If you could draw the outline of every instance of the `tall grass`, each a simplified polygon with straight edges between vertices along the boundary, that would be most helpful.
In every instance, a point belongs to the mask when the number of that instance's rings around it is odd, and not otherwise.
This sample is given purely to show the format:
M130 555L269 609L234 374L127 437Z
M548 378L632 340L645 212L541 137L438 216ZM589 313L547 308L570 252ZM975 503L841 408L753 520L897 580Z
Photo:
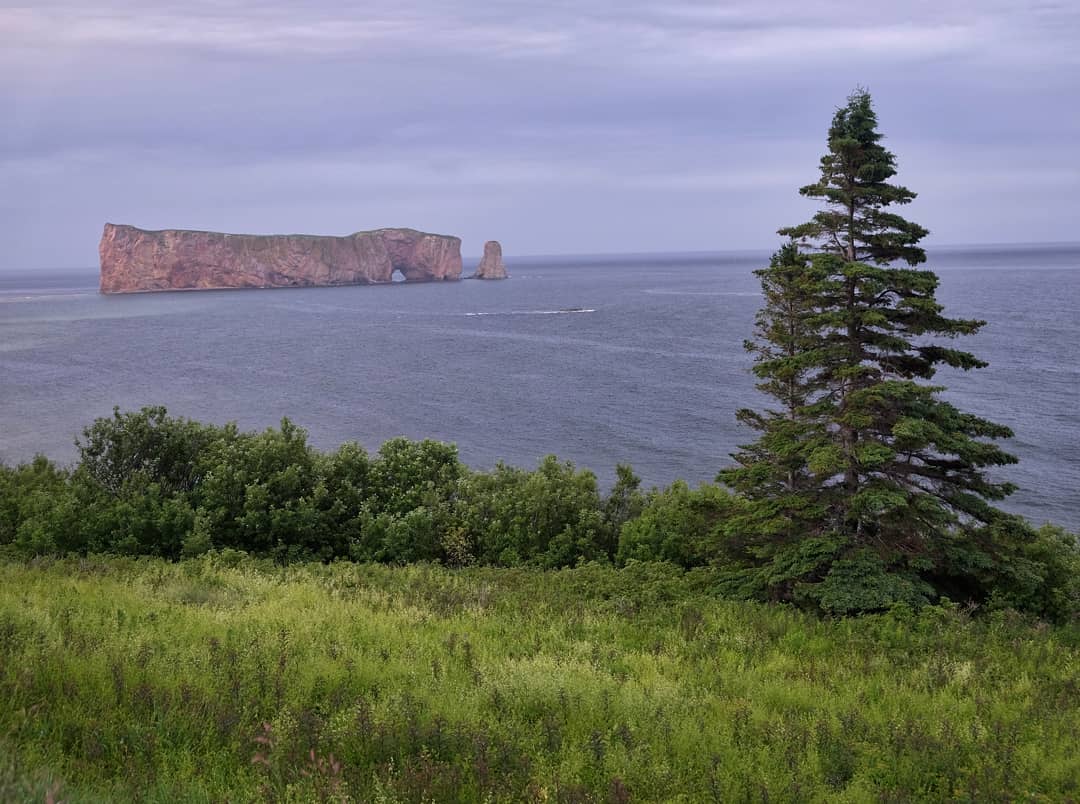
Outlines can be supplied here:
M953 606L828 622L787 609L715 599L708 573L635 562L621 571L594 565L560 572L339 564L278 566L220 554L175 564L155 560L93 559L0 564L0 756L0 798L13 800L278 801L325 800L386 801L1080 801L1080 626L1047 627L1004 613L974 620Z

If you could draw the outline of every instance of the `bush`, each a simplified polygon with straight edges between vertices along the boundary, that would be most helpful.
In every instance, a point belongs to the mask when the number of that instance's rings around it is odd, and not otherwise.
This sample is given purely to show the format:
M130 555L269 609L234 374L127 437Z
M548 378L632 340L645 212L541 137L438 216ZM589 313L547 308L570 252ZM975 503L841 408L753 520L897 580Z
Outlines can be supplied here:
M271 428L256 434L233 432L211 444L199 461L203 479L194 493L195 507L205 519L213 546L233 548L276 557L280 560L313 556L324 557L320 523L313 501L318 480L316 453L307 444L305 431L284 418L278 430Z
M460 462L455 445L399 438L386 442L373 457L352 442L325 454L310 447L305 431L288 420L261 433L241 433L234 424L218 427L169 416L162 407L97 419L79 439L80 461L71 471L40 457L14 468L0 467L0 554L16 557L101 554L179 558L226 552L281 563L346 559L398 564L429 562L446 564L559 568L594 563L666 562L679 568L712 567L716 592L754 598L775 582L766 575L779 565L748 566L740 538L747 501L709 483L692 490L683 480L642 495L630 466L618 466L615 487L603 497L593 473L547 455L532 472L499 464L489 472L472 472ZM943 550L932 585L920 573L890 574L871 553L854 554L814 577L812 572L791 590L790 599L832 614L886 609L898 600L915 609L942 596L994 610L1016 610L1059 622L1077 617L1080 610L1080 550L1076 536L1049 525L1036 530L1019 518L1002 514L987 526L941 535ZM797 547L787 558L813 568L838 548L827 536L813 539L797 534Z
M998 525L1000 530L1007 529L1015 550L1014 554L999 560L984 580L989 592L987 606L992 610L1009 608L1025 611L1048 620L1067 621L1080 619L1080 537L1050 523L1035 530L1022 520L1011 517Z
M738 504L738 499L716 485L704 484L693 490L684 481L678 480L666 489L652 491L647 497L640 515L622 525L618 548L617 559L621 564L631 560L644 561L669 561L684 567L702 566L713 562L720 551L722 537L721 528Z
M0 545L12 546L18 545L22 551L35 555L55 552L57 548L53 522L54 512L68 494L69 474L39 454L32 462L13 468L0 466Z
M169 417L164 406L143 407L139 412L122 413L115 406L112 417L99 418L83 431L82 437L75 440L80 456L80 470L110 494L120 497L128 484L135 483L137 492L147 483L157 484L166 494L191 491L200 481L200 457L207 446L221 437L219 428L180 418Z
M370 498L373 509L379 512L399 516L421 507L436 508L449 502L456 492L458 480L467 472L459 460L456 446L431 440L414 442L404 438L395 438L384 443L370 466Z
M478 563L505 566L531 564L547 567L569 566L580 561L609 558L610 528L605 517L595 475L587 470L578 471L571 462L560 463L555 456L547 456L533 472L498 464L490 473L476 473L463 480L455 513L470 553Z

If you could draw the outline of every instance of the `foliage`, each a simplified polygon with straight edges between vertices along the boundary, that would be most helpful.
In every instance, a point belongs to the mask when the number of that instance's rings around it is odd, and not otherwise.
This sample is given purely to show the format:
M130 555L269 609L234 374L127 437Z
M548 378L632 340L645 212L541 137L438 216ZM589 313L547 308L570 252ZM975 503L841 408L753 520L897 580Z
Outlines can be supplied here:
M1008 545L1009 551L1006 559L995 562L983 570L985 586L993 590L987 603L989 609L1013 609L1026 611L1047 619L1080 616L1080 538L1060 527L1048 524L1036 529L1018 517L1003 517L989 526L994 532L983 537L994 543Z
M359 560L374 560L398 563L439 560L444 556L441 534L452 527L450 513L459 483L466 471L458 458L456 446L428 440L417 442L398 437L385 443L370 466L368 494L361 509L359 533L350 550L350 557Z
M555 456L547 456L533 473L499 464L491 473L474 473L463 486L457 515L473 561L500 566L515 566L528 563L549 567L568 566L580 561L609 557L610 533L605 517L595 475L588 471L577 471L571 463L560 463Z
M245 553L281 564L348 559L395 564L435 562L450 566L569 567L587 563L669 562L682 568L711 567L726 571L713 582L714 591L743 596L774 588L832 561L836 569L813 589L820 606L831 611L884 608L899 600L917 607L934 592L967 601L973 584L990 591L985 608L1015 607L1052 619L1067 619L1080 610L1075 537L1049 528L1037 532L1015 517L1006 517L941 541L941 551L974 582L938 577L932 589L920 577L908 578L886 570L872 552L847 551L835 533L804 539L790 511L770 504L766 491L784 479L757 474L756 486L735 497L710 484L692 490L683 481L644 494L630 466L618 466L614 486L602 495L595 474L548 455L533 471L500 465L489 471L473 471L461 463L454 445L394 438L371 455L354 442L324 453L309 446L305 431L287 419L263 432L241 432L233 425L218 427L169 417L162 408L147 408L137 413L116 413L87 427L90 462L63 470L42 457L16 468L0 467L0 556L21 557L106 554L178 558ZM787 524L792 548L764 561L770 540L747 538ZM162 442L176 446L168 462L149 454ZM758 549L759 565L747 571L745 554ZM995 549L972 550L972 542Z
M869 93L860 90L834 115L819 180L800 191L826 204L809 222L779 231L793 239L759 275L766 299L750 349L755 355L759 388L780 402L780 410L738 412L740 419L761 432L758 441L734 455L738 465L720 476L752 503L729 523L727 553L745 567L728 578L728 586L742 594L806 603L832 613L882 610L897 602L919 606L945 594L967 601L986 601L1004 576L1040 571L1021 568L1015 540L998 538L1008 517L991 505L1015 488L990 477L985 470L1016 462L991 440L1011 436L1009 429L962 411L937 396L944 389L930 383L940 365L967 370L987 365L972 355L931 340L976 333L985 321L946 318L935 296L939 278L915 267L926 258L918 243L927 231L887 209L913 200L915 193L888 180L896 174L895 156L883 147Z
M591 564L568 570L396 568L346 563L280 566L233 553L179 562L124 558L0 563L0 797L13 800L116 801L940 801L1069 801L1080 796L1078 661L1080 641L1077 625L1046 627L1006 610L975 620L954 604L825 621L788 608L715 599L713 572L634 562L622 570Z
M285 560L307 557L330 558L334 553L334 543L323 530L319 507L320 460L307 443L306 431L284 418L278 430L269 429L261 433L238 433L232 428L211 445L200 461L205 479L194 492L193 500L213 545L245 550Z
M630 560L647 561L668 561L686 568L710 564L720 554L723 537L723 528L738 506L738 500L724 490L714 485L702 484L698 489L692 489L680 479L664 490L653 490L646 498L640 515L625 522L621 530L617 556L620 564Z
M62 552L66 546L62 541L62 535L72 518L70 500L68 492L69 474L58 468L44 456L37 455L32 462L13 468L0 466L0 545L12 545L24 554L37 555Z
M279 561L351 559L392 563L427 561L556 567L614 558L618 529L642 510L639 481L628 467L619 467L617 483L607 497L600 494L595 475L549 455L533 472L499 465L490 472L472 472L460 462L454 445L394 438L370 456L356 443L323 454L308 445L306 432L288 419L260 433L239 432L235 426L215 427L172 417L156 406L97 420L83 432L80 463L70 473L42 458L13 469L0 467L0 544L18 556L101 552L181 558L223 549L240 550Z
M112 418L99 418L83 431L82 438L75 441L80 457L80 469L106 492L114 496L122 496L132 485L138 490L150 482L166 493L190 491L200 480L198 459L203 448L219 436L216 428L181 418L169 417L164 406L143 407L139 412L122 412L115 406Z

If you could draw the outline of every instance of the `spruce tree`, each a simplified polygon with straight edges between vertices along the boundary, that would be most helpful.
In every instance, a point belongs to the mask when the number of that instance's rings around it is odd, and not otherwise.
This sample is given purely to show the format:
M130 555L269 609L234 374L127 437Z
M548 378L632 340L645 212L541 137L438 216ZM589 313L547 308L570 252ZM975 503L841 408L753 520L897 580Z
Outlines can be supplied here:
M802 538L815 520L825 514L815 494L815 480L808 470L807 455L825 442L825 430L819 416L815 415L813 404L821 389L815 366L816 347L824 331L818 322L816 302L824 275L792 241L773 254L768 267L754 272L760 279L765 304L756 316L755 339L744 341L744 348L755 356L754 372L760 381L756 387L776 400L778 407L759 411L744 408L736 414L741 422L761 432L759 440L735 456L741 466L722 473L722 479L758 504L745 508L745 518L728 546L734 547L746 533L759 536L746 546L752 547L758 559L765 559Z
M746 593L777 599L804 601L833 613L879 609L900 601L917 605L943 594L967 599L986 596L990 577L1009 561L1001 524L1015 521L991 506L1014 489L987 476L985 469L1016 462L991 441L1011 436L1009 429L960 410L938 397L943 388L930 382L941 364L966 370L987 365L971 354L932 340L976 333L986 322L946 317L936 297L937 275L916 267L927 258L919 243L928 231L887 209L914 200L915 192L889 181L896 173L896 157L882 146L870 95L860 88L833 117L819 180L800 189L801 194L825 203L809 222L779 230L791 240L759 274L766 303L757 318L756 338L748 343L762 390L779 402L779 410L739 411L739 419L761 432L758 440L733 456L738 464L719 477L749 499L744 513L731 522L728 547L738 568L730 577Z

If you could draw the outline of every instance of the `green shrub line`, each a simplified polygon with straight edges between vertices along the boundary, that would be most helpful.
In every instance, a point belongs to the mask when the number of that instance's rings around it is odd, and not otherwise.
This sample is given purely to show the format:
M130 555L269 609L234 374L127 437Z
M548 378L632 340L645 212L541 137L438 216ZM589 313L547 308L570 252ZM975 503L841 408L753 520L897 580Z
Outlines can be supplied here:
M593 562L666 561L686 569L705 566L713 571L716 593L732 597L761 597L742 583L747 571L738 529L745 520L748 500L712 483L693 488L681 481L645 492L629 466L618 466L614 487L602 495L595 474L549 455L532 471L499 464L490 471L471 470L460 461L455 446L434 441L389 440L374 455L352 442L325 453L308 445L306 432L287 419L263 432L242 432L233 424L218 426L170 416L161 406L96 419L76 442L80 457L72 468L61 468L42 456L14 468L0 466L0 554L13 558L100 554L159 557L174 560L220 551L236 551L281 563L346 560L392 564L431 562L453 567L474 565L555 569ZM1001 526L1018 546L1005 562L972 566L955 600L990 610L1013 608L1058 621L1075 617L1080 603L1080 553L1075 536L1050 525L1035 530L1017 517L1003 517Z
M280 563L225 550L182 561L98 556L0 561L0 799L86 801L830 801L1071 801L1080 796L1080 625L1047 626L1008 610L977 618L956 603L827 620L791 607L719 599L712 593L716 570L631 561L621 568L595 563L562 570L480 567L453 569L430 564Z
M679 483L669 491L644 493L630 469L620 465L614 489L602 496L594 474L548 455L533 472L500 464L487 473L466 468L453 444L395 438L371 455L354 442L324 453L309 446L306 432L287 419L263 432L240 432L234 424L216 426L170 416L162 406L98 418L76 442L80 457L72 468L61 468L42 456L14 468L0 466L0 547L15 557L100 553L180 559L227 548L283 563L345 559L398 564L424 561L455 565L562 567L589 560L670 559L687 566L704 561L705 550L690 543L707 538L697 532L659 535L652 520L638 517L645 510L661 516L664 503L702 508L693 526L714 527L730 503L730 496L714 487L691 491ZM633 519L637 524L624 545L619 543L622 526Z

